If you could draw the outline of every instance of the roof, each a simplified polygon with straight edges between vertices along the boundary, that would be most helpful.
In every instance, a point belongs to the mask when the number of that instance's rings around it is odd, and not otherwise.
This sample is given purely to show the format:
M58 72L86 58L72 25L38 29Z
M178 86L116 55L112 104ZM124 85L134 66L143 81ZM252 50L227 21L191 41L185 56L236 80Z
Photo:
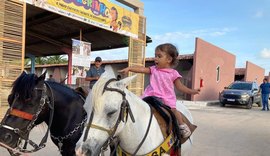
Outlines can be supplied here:
M125 59L121 60L104 60L103 59L102 64L114 64L127 63L128 61L128 59ZM188 54L186 55L180 55L178 56L178 60L186 60L193 59L193 54ZM145 62L153 62L155 58L153 57L148 57L150 58L145 58ZM91 62L92 65L94 62Z
M26 56L32 55L37 56L45 56L66 54L63 50L63 48L72 49L72 39L80 39L80 30L82 30L82 41L91 42L91 50L94 51L109 49L119 48L128 46L127 40L126 36L93 26L79 21L47 11L43 9L27 4L26 29ZM152 42L151 38L147 36L147 43Z

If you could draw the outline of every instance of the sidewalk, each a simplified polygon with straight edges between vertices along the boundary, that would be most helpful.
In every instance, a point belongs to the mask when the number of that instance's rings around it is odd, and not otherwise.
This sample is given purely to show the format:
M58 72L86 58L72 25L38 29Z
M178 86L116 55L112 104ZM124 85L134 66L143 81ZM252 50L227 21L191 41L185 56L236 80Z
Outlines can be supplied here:
M182 100L178 100L179 102L184 104L187 108L191 109L195 109L196 107L196 109L206 107L208 106L219 105L219 101L218 100L212 101L190 101Z

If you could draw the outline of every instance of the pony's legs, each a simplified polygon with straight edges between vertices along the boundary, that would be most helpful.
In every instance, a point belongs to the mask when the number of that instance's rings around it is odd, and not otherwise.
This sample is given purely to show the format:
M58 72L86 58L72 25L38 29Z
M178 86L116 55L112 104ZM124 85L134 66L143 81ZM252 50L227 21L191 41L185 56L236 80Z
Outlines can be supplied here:
M75 144L71 145L65 145L67 146L63 145L61 155L64 156L75 156Z

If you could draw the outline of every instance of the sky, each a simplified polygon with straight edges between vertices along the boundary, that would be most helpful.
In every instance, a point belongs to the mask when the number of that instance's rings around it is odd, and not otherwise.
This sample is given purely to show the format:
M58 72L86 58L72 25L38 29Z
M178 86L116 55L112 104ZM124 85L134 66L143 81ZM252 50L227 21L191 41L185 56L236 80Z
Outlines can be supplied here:
M245 68L246 62L247 60L265 69L265 74L268 75L270 68L270 0L202 0L141 0L144 4L144 15L147 21L146 31L148 36L151 37L153 42L148 44L146 51L146 57L154 57L154 50L156 46L162 43L173 43L178 49L180 54L190 54L194 53L195 47L195 38L198 37L235 55L236 55L236 68ZM128 52L127 48L120 48L122 49L113 50L113 56L111 50L105 51L94 52L90 55L93 60L96 56L100 56L105 60L128 59ZM110 2L123 6L114 0Z

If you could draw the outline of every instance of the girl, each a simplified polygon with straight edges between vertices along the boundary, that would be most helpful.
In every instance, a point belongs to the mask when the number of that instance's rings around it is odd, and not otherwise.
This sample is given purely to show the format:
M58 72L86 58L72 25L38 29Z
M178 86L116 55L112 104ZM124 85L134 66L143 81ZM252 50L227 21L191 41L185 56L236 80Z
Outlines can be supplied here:
M150 84L146 88L144 93L142 97L153 96L160 98L162 102L171 107L172 110L178 120L181 132L182 138L186 138L190 136L191 132L188 126L184 123L182 118L181 113L176 110L176 96L174 90L174 85L177 90L181 91L188 94L199 94L200 89L194 90L187 87L181 83L180 78L182 77L173 67L177 66L178 59L177 61L178 53L177 49L173 44L165 43L167 44L162 44L156 47L155 52L155 65L150 67L128 67L121 70L119 72L126 74L130 71L132 72L150 74Z

